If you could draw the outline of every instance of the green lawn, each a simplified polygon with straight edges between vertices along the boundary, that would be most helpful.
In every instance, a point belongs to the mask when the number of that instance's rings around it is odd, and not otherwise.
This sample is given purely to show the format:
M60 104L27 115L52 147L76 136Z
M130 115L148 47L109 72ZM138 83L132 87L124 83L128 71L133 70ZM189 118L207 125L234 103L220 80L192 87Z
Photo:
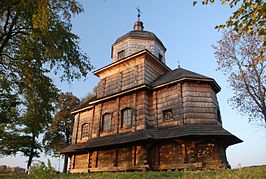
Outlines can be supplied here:
M266 166L258 166L256 167L249 167L240 169L228 170L201 171L179 172L169 171L171 172L162 171L164 172L135 172L113 173L100 173L78 174L58 174L52 173L54 174L49 174L49 172L41 172L35 175L18 174L14 175L10 174L9 175L5 174L0 174L0 178L13 179L30 179L34 178L43 179L51 179L49 178L64 179L76 178L79 179L106 179L104 178L113 179L131 179L144 178L148 179L157 178L183 178L188 179L193 178L204 178L209 179L216 178L220 179L227 178L239 178L243 179L245 178L249 179L251 178L266 179Z

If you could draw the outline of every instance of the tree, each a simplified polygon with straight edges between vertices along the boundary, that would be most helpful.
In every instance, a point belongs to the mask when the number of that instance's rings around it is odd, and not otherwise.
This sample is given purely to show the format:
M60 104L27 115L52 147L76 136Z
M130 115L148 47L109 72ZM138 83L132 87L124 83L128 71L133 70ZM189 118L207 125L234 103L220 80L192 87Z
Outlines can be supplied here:
M266 62L265 57L266 53L265 50L262 50L263 43L263 39L259 38L256 34L250 35L246 35L244 34L240 35L234 31L225 31L221 40L217 42L217 44L213 46L218 64L218 69L224 72L228 77L228 81L234 92L233 96L230 100L231 104L243 114L248 116L250 121L262 121L265 126L266 122Z
M52 72L60 75L61 80L71 80L85 76L93 68L87 56L81 50L78 43L79 37L71 32L71 19L73 15L78 14L83 11L81 5L75 0L0 0L0 62L0 114L1 119L0 130L0 145L3 149L0 154L5 155L15 154L20 151L25 155L29 156L28 167L30 166L33 157L37 156L42 147L38 140L38 136L45 131L51 121L58 90L53 84L48 74Z
M241 35L243 34L248 35L252 35L256 34L260 38L264 39L264 46L266 46L266 28L265 30L266 24L266 2L263 0L242 0L244 1L236 0L220 0L222 4L228 4L230 8L233 8L239 5L237 10L231 15L224 25L219 25L215 27L219 29L228 28L229 28L235 31ZM215 2L215 0L201 0L202 4L206 5ZM197 4L198 1L193 1L193 5Z
M97 95L98 86L94 86L92 90L92 91L89 92L85 97L81 99L80 104L82 105L86 103L91 101L92 100L96 99Z
M67 146L71 144L73 126L74 124L74 117L71 113L71 111L79 105L79 99L72 94L73 93L60 93L59 98L59 99L56 104L56 113L52 123L49 127L48 131L45 134L43 141L45 147L45 151L49 153L50 152L56 153L60 151L62 148ZM64 163L64 167L63 171L66 172L67 170L68 158L69 157L65 156Z
M42 145L38 140L38 136L46 130L52 118L52 112L54 108L53 104L55 103L57 96L58 90L52 83L51 79L43 75L40 70L33 67L30 69L26 68L27 69L27 73L24 72L21 81L19 85L20 99L21 103L18 108L19 108L19 114L16 118L16 121L9 121L5 123L8 124L4 126L0 144L3 146L2 154L16 154L18 151L23 153L23 155L29 158L27 166L28 170L30 166L34 157L39 157L40 152L42 152Z

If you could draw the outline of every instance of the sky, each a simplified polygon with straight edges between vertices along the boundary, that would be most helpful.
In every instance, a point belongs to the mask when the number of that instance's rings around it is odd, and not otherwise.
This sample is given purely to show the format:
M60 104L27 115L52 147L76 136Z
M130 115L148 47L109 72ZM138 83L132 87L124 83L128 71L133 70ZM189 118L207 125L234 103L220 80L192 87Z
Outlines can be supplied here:
M132 30L134 22L137 20L137 12L136 7L140 7L142 12L141 19L144 24L144 30L152 32L161 40L167 49L166 56L166 64L172 69L177 68L179 63L182 68L190 70L215 79L222 89L217 95L220 106L221 114L224 128L245 142L228 147L226 151L228 161L232 168L257 165L266 165L266 129L254 124L248 123L247 117L240 115L237 111L233 109L227 101L233 95L226 78L220 71L216 71L217 65L211 45L216 43L220 39L222 35L221 31L214 29L215 25L223 24L234 10L217 2L213 5L203 6L199 4L193 7L192 4L193 0L181 0L177 1L173 0L99 0L95 1L89 0L79 0L84 8L85 12L81 14L77 15L73 18L73 32L80 37L80 48L90 57L92 65L97 69L111 63L111 46L117 38ZM55 84L64 92L70 91L79 98L85 97L92 88L97 85L99 79L90 72L88 76L84 79L76 80L70 83L62 82L55 76L51 76ZM0 158L0 165L20 166L25 168L27 158L23 157L19 155L11 157ZM62 161L43 155L38 160L46 161L50 158L53 166L57 169L62 168Z

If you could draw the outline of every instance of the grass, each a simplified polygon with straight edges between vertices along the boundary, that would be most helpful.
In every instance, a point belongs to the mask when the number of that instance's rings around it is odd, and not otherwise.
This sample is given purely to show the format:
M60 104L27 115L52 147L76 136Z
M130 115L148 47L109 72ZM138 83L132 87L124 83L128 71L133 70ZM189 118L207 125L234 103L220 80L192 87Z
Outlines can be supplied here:
M168 172L167 171L157 172L134 172L112 173L105 172L101 173L77 174L60 174L45 172L46 171L37 174L33 174L29 175L25 174L0 174L0 178L7 179L30 179L34 178L43 179L54 179L52 178L61 179L106 179L104 178L113 179L135 179L142 178L147 179L164 178L168 178L195 179L199 178L210 179L214 178L219 179L229 178L236 179L240 178L241 179L245 179L256 178L261 179L266 178L266 166L256 166L254 167L248 167L239 169L227 170L198 171L176 172L172 171Z

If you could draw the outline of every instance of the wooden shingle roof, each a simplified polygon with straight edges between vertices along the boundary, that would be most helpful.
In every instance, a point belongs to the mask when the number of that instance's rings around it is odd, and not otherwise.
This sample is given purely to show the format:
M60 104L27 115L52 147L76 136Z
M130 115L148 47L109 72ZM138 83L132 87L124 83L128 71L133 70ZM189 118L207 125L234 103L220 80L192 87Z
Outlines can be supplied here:
M166 49L163 44L157 36L153 33L148 31L137 30L133 30L120 37L116 40L114 44L115 44L124 40L128 38L135 38L148 39L152 39L158 42L164 49L165 51Z
M60 153L70 153L97 148L129 143L133 143L141 141L150 140L157 140L166 139L179 138L194 137L198 137L207 136L205 137L220 139L222 137L224 145L230 145L242 142L241 140L224 129L220 126L216 125L183 125L185 126L173 127L167 127L156 129L148 129L138 130L134 132L122 133L96 138L91 139L86 142L82 143L74 144L68 146L60 151Z
M211 78L194 72L181 68L177 68L177 69L170 71L166 73L161 76L156 80L153 82L152 87L155 88L162 85L170 83L173 83L177 81L184 80L195 80L208 81L212 83L214 83L213 84L217 90L217 92L220 91L220 86L216 83L214 79Z

